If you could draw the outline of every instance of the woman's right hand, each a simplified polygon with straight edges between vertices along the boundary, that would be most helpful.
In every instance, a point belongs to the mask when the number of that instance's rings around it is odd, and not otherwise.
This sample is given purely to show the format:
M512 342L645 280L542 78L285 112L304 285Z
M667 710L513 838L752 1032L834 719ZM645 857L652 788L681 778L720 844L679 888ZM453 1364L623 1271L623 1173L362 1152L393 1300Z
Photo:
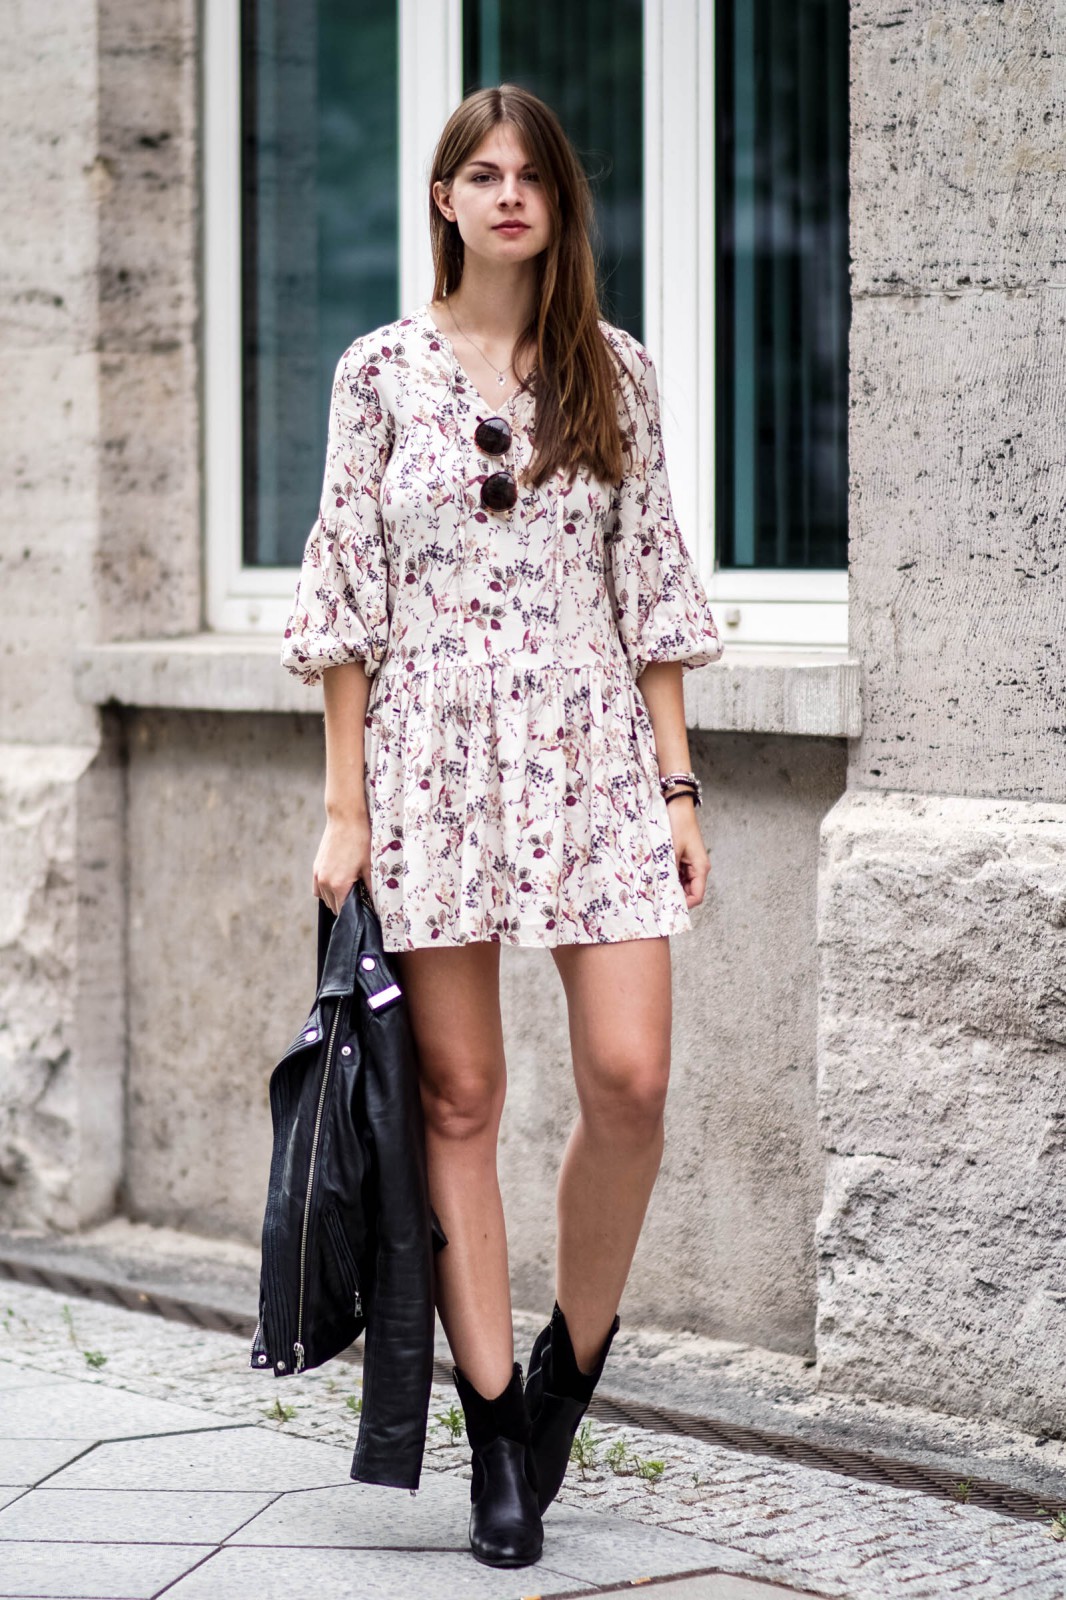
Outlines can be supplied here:
M313 865L313 894L322 900L336 916L357 879L361 879L369 895L371 891L370 859L371 855L371 828L369 814L348 818L329 817Z

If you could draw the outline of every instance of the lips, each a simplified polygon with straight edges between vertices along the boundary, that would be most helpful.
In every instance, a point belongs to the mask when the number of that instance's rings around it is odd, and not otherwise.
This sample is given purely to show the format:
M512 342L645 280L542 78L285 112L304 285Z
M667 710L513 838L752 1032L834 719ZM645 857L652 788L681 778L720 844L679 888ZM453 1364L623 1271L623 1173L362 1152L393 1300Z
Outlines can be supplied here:
M494 226L494 231L512 232L516 233L521 232L528 231L528 225L517 223L507 223Z

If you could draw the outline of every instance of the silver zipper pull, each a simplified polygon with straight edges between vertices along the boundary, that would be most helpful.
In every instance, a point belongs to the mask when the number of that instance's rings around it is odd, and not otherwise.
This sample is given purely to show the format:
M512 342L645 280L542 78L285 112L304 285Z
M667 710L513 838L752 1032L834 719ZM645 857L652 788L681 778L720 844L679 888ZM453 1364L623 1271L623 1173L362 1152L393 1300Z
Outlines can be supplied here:
M305 1353L305 1347L301 1342L295 1342L294 1349L296 1360L294 1370L295 1374L299 1374L304 1369Z

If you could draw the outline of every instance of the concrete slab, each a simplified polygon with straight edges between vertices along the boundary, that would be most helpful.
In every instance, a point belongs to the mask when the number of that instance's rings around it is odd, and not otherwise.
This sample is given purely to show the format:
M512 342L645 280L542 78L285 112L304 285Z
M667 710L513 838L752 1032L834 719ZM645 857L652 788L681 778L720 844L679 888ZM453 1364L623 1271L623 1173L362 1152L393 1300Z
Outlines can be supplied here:
M350 1482L347 1486L307 1490L282 1496L230 1537L228 1544L246 1546L324 1546L353 1549L378 1547L466 1552L470 1499L470 1481L449 1475L425 1476L418 1494L413 1497L388 1487Z
M234 1426L233 1419L203 1410L149 1398L109 1386L85 1383L12 1390L5 1397L0 1428L5 1439L59 1439L71 1437L105 1440L148 1436Z
M228 1492L284 1491L350 1483L351 1452L253 1426L103 1443L54 1478L55 1488L98 1488L152 1490L200 1489L221 1484Z
M545 1516L545 1559L579 1583L629 1585L651 1578L738 1564L735 1550L692 1535L661 1530L616 1516L555 1504Z
M87 1438L61 1440L45 1439L3 1441L0 1450L0 1487L31 1487L56 1472L91 1448L95 1441Z
M541 1564L510 1571L482 1566L469 1556L435 1552L359 1551L327 1549L256 1549L227 1546L167 1591L167 1600L232 1600L254 1595L257 1600L292 1600L293 1595L322 1594L333 1600L409 1600L417 1596L445 1596L450 1600L521 1600L536 1595L541 1600L574 1592L573 1579Z
M5 1549L3 1582L5 1600L13 1600L17 1597L52 1597L56 1600L145 1600L204 1558L202 1549L190 1546L95 1543L88 1552L83 1546L51 1542L13 1544Z
M0 1392L8 1393L14 1390L33 1389L45 1386L62 1386L77 1387L74 1381L60 1375L28 1368L21 1368L9 1362L0 1361Z
M270 1493L265 1492L65 1490L46 1487L23 1495L0 1512L0 1541L105 1541L115 1543L193 1544L215 1546L269 1505ZM0 1570L6 1564L0 1551Z

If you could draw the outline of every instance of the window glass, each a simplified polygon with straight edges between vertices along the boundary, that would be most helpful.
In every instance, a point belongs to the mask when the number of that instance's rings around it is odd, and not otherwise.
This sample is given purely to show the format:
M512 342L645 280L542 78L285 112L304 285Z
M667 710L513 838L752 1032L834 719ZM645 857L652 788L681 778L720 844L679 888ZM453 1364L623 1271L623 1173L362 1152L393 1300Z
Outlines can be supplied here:
M643 0L541 0L535 7L522 0L467 0L463 10L463 93L501 82L514 82L538 95L555 110L587 173L594 194L601 303L605 317L642 339L643 271L642 209L643 183Z
M830 568L847 566L847 339L849 316L848 193L848 0L718 0L716 7L716 509L718 565L733 568Z
M297 566L319 496L332 374L341 352L355 336L398 316L398 42L396 5L377 0L242 0L242 314L244 405L244 559L249 566Z

